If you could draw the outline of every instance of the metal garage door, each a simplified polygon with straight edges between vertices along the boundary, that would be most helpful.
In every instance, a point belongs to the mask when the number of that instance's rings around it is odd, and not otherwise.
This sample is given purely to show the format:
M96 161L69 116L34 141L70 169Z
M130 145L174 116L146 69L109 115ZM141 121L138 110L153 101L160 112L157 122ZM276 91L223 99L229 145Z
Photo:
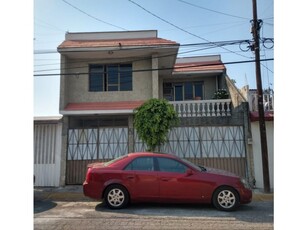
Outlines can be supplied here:
M102 162L110 160L128 153L128 127L109 127L107 128L100 128L78 129L69 129L68 134L67 160L66 169L66 184L82 184L85 178L86 169L87 164L94 162Z
M161 152L177 154L175 155L189 160L197 164L204 165L208 167L212 167L227 170L235 173L238 175L245 177L246 175L246 153L243 126L193 126L189 127L174 127L169 133L168 140L161 148ZM146 148L145 144L140 141L135 131L135 151L144 151Z

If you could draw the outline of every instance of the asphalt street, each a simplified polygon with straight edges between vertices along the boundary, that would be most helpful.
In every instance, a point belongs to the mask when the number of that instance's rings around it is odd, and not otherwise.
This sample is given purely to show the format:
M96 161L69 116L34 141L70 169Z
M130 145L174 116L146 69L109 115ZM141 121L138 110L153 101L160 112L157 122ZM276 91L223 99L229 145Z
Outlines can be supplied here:
M107 208L101 202L89 201L54 201L50 199L34 200L34 229L130 229L224 229L242 229L246 230L253 229L273 229L273 200L263 201L254 201L247 205L240 206L238 210L233 212L226 212L218 211L210 205L194 205L172 204L131 204L128 208L119 210L112 210Z

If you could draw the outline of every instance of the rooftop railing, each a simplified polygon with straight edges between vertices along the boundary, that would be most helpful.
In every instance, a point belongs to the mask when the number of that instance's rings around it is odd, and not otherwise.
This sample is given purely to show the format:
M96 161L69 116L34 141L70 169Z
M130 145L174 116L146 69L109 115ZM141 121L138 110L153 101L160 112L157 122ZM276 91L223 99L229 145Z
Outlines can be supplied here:
M264 111L274 111L274 94L272 93L263 93L263 101ZM251 92L250 91L248 100L249 102L249 108L251 112L259 111L258 110L258 95L256 91L255 92Z

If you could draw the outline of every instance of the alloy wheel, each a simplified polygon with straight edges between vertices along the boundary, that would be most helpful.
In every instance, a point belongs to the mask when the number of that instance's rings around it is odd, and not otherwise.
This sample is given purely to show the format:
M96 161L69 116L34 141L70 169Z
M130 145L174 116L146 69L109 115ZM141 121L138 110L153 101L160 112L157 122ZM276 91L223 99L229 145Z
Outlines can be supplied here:
M111 190L110 190L107 196L107 199L109 204L114 207L118 207L122 205L123 204L125 200L125 196L124 192L121 189L115 188Z
M232 191L228 190L223 190L218 194L217 199L217 200L220 206L225 209L231 209L236 203L236 197L234 193Z

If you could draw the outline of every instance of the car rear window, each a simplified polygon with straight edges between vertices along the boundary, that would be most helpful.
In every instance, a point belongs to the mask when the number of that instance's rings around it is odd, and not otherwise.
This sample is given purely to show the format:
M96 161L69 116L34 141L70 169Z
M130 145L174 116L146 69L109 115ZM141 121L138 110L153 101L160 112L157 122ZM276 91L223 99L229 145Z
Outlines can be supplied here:
M126 155L121 156L112 160L105 163L104 166L108 166L121 160L127 157L128 157L127 153Z

